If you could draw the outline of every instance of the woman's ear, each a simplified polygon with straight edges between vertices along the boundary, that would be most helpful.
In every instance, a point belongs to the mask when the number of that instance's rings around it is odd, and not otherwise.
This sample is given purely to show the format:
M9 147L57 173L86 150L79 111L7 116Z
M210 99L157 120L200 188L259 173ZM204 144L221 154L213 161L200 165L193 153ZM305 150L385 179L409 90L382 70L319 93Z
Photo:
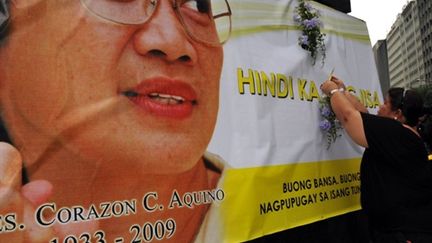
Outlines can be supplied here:
M395 113L395 119L403 123L405 122L405 118L401 109L397 109L394 113Z

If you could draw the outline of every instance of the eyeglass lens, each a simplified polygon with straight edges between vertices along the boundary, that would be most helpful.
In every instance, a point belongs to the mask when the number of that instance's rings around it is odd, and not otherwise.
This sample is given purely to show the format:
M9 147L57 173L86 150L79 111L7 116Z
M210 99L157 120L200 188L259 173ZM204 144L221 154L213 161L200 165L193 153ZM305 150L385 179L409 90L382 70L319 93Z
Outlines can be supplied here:
M185 28L187 33L194 39L209 44L217 44L224 43L229 37L231 29L231 14L227 0L175 0L174 7L179 18ZM86 9L97 16L115 23L135 25L144 24L152 15L155 11L159 0L80 0Z

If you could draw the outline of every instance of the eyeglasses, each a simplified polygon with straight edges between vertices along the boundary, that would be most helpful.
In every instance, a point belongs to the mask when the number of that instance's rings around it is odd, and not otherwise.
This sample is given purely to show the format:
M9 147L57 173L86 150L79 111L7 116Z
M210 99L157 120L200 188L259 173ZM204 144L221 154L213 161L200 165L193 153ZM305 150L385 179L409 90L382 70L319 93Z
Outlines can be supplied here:
M231 10L227 0L174 0L172 6L178 18L188 35L194 40L213 46L219 46L227 41L231 33ZM81 0L81 3L88 11L97 16L114 23L128 25L141 25L145 23L151 18L157 7L160 0Z

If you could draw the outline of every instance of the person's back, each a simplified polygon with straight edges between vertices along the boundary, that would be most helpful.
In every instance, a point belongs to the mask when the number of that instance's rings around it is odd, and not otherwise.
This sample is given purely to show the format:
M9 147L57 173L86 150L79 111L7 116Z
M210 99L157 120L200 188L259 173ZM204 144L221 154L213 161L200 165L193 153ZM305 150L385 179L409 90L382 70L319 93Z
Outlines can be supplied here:
M417 129L420 119L424 114L423 100L417 92L400 88L391 88L388 93L378 111L378 115L370 115L365 113L364 108L350 93L345 91L343 82L335 77L321 84L321 90L330 97L332 108L347 133L355 143L366 148L361 165L361 202L369 220L369 226L373 242L389 243L394 242L432 242L432 194L432 163L428 161L426 147Z
M379 231L416 231L420 230L432 233L432 225L429 221L432 216L432 163L428 162L426 150L421 139L411 130L403 126L399 121L367 114L362 114L365 133L369 146L364 153L361 166L362 207L367 211L372 228Z

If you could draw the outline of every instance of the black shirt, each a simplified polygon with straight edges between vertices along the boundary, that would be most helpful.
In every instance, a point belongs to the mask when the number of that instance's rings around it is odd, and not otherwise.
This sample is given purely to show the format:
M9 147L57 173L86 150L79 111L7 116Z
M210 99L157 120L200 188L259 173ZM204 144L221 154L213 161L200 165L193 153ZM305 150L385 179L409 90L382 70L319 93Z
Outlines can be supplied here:
M412 131L405 127L398 121L373 115L362 113L363 124L368 146L363 155L361 166L361 200L362 206L367 212L372 229L384 231L428 232L432 232L432 163L428 161L426 149L420 138Z

